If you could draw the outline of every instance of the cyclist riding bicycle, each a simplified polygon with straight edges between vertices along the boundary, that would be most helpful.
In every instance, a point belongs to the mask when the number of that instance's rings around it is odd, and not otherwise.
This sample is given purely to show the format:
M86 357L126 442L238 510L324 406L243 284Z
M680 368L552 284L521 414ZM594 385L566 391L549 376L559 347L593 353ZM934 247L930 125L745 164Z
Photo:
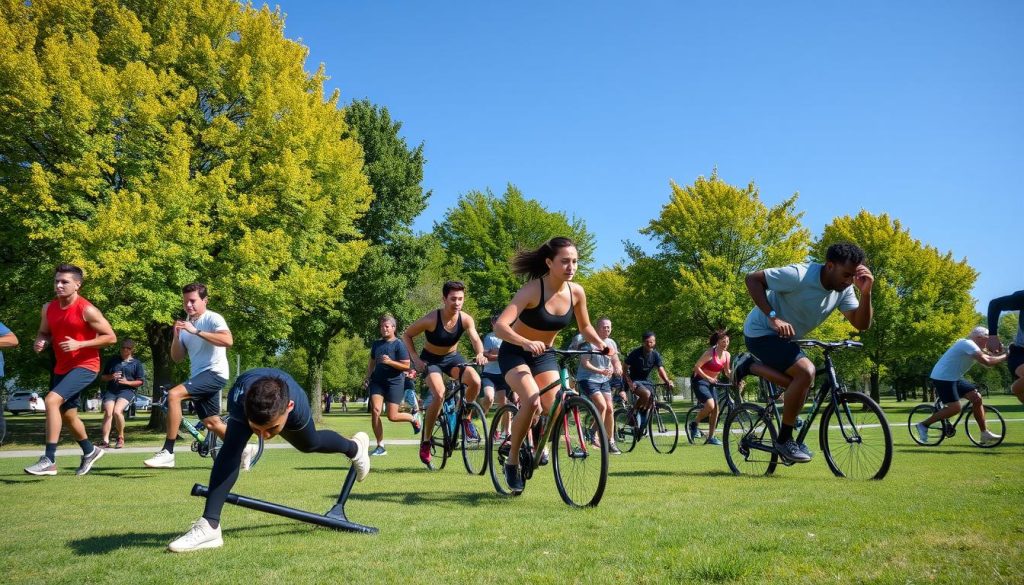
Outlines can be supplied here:
M632 350L625 360L624 376L624 383L637 396L636 411L643 413L647 412L648 402L655 399L654 384L648 380L651 372L656 369L663 382L674 390L675 385L664 368L661 354L655 350L656 342L656 337L653 331L647 331L642 334L643 345ZM647 420L643 419L637 422L640 429L646 428Z
M806 446L793 440L793 431L815 376L815 365L792 340L802 338L828 318L837 307L852 325L860 331L868 329L872 321L871 293L874 277L865 265L866 255L862 249L851 243L836 243L827 248L825 264L813 262L766 269L748 274L746 278L747 289L756 306L749 314L744 325L744 336L749 353L737 358L734 377L738 383L749 373L768 379L785 389L782 422L777 445L778 454L790 462L808 462L814 456ZM854 290L854 283L861 294L859 302ZM752 356L762 363L753 363Z
M709 432L705 444L722 446L721 441L714 436L719 414L719 408L713 386L723 373L727 380L731 373L730 363L731 355L727 350L730 340L725 330L719 330L711 334L709 341L709 347L696 362L691 380L691 388L697 403L703 406L688 430L691 437L699 437L698 425L701 420L708 419L709 425Z

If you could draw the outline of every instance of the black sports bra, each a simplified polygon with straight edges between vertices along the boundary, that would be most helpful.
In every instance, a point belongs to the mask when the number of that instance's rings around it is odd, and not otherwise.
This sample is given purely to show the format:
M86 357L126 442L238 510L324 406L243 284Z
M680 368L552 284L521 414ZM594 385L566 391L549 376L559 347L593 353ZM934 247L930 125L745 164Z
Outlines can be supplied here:
M464 331L462 324L461 311L457 318L454 332L450 332L446 330L442 321L441 310L437 309L437 322L434 331L424 331L425 340L435 346L444 347L450 347L456 345L461 337Z
M545 308L544 283L541 277L540 282L541 293L540 302L536 307L523 310L519 315L519 321L532 328L541 331L558 331L566 327L574 317L573 304L573 299L571 285L569 285L570 299L570 306L567 312L562 315L552 315Z

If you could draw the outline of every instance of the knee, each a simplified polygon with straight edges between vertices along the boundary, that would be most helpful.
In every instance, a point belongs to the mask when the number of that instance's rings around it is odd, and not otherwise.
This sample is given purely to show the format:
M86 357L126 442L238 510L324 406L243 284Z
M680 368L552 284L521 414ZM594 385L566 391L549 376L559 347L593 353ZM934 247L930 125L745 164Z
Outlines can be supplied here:
M715 400L714 399L710 399L705 402L705 407L708 411L713 412L717 410L717 404Z
M541 402L539 394L536 394L521 400L520 411L532 416L540 412L541 410Z
M52 409L59 408L64 402L64 398L55 392L51 392L46 395L44 399L44 403L48 411Z
M952 414L958 414L962 409L961 405L959 401L955 401L957 402L950 403L947 407L951 409Z

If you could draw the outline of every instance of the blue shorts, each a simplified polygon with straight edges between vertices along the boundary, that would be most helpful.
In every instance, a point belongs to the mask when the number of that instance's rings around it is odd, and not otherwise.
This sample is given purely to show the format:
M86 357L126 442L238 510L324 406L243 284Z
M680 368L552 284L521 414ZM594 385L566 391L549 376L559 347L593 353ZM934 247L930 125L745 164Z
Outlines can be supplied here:
M633 381L635 386L639 386L647 390L653 394L654 390L654 385L652 382L645 380L641 380L637 381Z
M453 369L460 364L467 363L466 359L457 351L443 355L439 355L423 350L420 354L420 359L426 364L426 373L441 373L450 376Z
M227 379L221 377L211 370L205 370L183 383L189 396L192 400L199 418L204 419L219 415L221 410L221 390L227 385Z
M799 345L791 341L783 339L777 335L769 335L757 337L745 337L746 346L750 353L765 365L783 374L799 360L806 357Z
M946 405L957 402L967 394L978 389L975 385L965 380L949 381L936 380L932 379L937 395L944 405Z
M64 400L60 407L60 413L79 408L79 399L81 392L96 380L98 373L84 368L74 368L65 374L56 374L52 375L50 391L60 395Z
M481 376L482 387L492 387L495 392L508 392L510 389L503 375L499 373L495 373L483 372Z
M691 377L691 389L694 397L698 404L704 404L707 400L715 399L715 393L710 383L705 378Z
M120 399L130 402L134 399L135 391L128 389L122 389L115 392L105 391L102 395L102 402L115 402Z
M368 396L381 395L385 402L391 404L400 404L403 400L405 393L404 373L399 376L390 380L375 380L371 379L368 386Z
M577 379L577 385L581 393L585 396L589 397L598 392L611 395L611 386L609 381L598 382L588 379Z

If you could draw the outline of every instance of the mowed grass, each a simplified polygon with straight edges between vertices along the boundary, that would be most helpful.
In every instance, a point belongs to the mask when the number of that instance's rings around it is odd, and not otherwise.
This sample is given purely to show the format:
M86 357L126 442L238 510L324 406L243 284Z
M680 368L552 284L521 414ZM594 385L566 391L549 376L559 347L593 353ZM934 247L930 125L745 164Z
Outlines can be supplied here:
M58 477L34 478L21 472L34 458L0 459L4 527L0 535L0 574L4 583L354 583L375 582L472 583L758 583L780 581L803 583L1024 583L1024 488L1024 413L1011 397L989 397L1009 421L1007 441L993 450L972 447L962 433L933 449L911 444L904 421L911 404L882 403L894 426L895 456L889 476L881 481L852 481L833 478L820 455L807 465L779 468L774 477L735 477L729 474L720 447L682 445L673 455L657 455L646 440L631 454L612 458L606 494L597 509L571 510L559 499L549 467L540 469L521 498L496 497L488 476L468 476L457 458L444 470L429 473L417 460L414 446L390 446L387 457L375 458L369 478L355 487L347 509L350 519L380 527L378 536L336 532L233 506L224 508L224 548L179 555L164 552L167 543L185 531L202 512L203 500L188 495L193 483L208 483L210 464L180 444L176 470L148 470L141 465L147 454L110 454L85 477L73 476L78 457L60 457ZM323 512L333 504L348 464L343 456L298 453L290 449L268 449L256 469L240 476L235 492L312 511ZM364 413L327 417L327 424L348 434L370 428ZM408 425L387 425L388 438L412 438Z

